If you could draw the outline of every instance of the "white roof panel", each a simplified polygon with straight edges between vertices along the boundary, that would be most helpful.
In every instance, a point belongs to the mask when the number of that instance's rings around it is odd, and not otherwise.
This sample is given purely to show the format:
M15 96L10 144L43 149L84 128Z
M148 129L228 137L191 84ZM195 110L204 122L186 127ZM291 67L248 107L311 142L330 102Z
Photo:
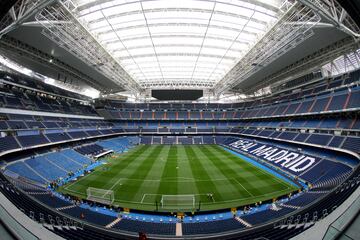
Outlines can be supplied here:
M279 0L255 0L251 2L244 0L152 0L109 0L105 1L93 0L73 0L78 7L75 14L81 21L85 23L88 29L97 39L113 56L128 73L143 87L153 87L157 84L163 86L181 82L192 85L196 88L198 82L207 83L206 87L211 87L219 81L234 65L240 61L249 48L259 37L265 33L267 26L275 22L280 2Z

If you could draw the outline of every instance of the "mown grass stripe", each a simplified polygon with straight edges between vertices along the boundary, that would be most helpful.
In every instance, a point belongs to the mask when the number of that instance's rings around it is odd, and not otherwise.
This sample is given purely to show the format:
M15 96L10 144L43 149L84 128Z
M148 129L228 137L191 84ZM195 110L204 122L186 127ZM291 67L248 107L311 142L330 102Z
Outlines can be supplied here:
M209 193L213 193L215 201L223 201L226 199L230 199L241 198L243 194L242 192L237 189L233 182L230 181L227 176L222 173L218 168L213 161L211 161L212 156L204 154L201 150L206 146L204 145L197 147L197 151L194 151L196 156L198 157L205 170L210 177L209 181L210 181L216 186L216 190L212 192L206 192ZM217 180L215 179L222 179L221 181Z
M282 190L290 189L294 189L294 187L273 175L269 173L264 170L260 169L232 154L226 151L218 146L214 146L212 150L225 155L227 160L232 161L240 167L247 170L246 171L253 174L251 178L244 178L241 176L238 178L242 178L242 181L246 182L250 189L255 193L259 195L265 193ZM249 180L253 178L253 181Z
M151 193L157 190L160 184L160 183L155 181L149 182L145 181L148 179L154 179L154 177L150 177L157 173L153 171L163 171L165 165L164 161L159 160L159 156L162 155L167 154L169 148L165 148L158 146L155 151L150 154L147 161L143 162L143 164L138 167L134 172L134 174L130 175L128 182L133 180L130 179L143 179L144 181L139 183L135 183L136 187L133 182L131 185L135 188L133 190L127 193L127 199L131 199L135 202L140 202L144 194ZM125 184L126 186L126 181Z
M177 177L177 168L176 170L177 162L177 147L175 146L170 146L170 149L167 155L168 156L163 156L166 158L166 162L161 178L161 180L165 180L160 182L160 185L157 194L159 195L157 200L160 201L162 195L166 194L167 195L176 195L177 193L177 184L175 183L170 183L166 182L166 179L176 179Z
M252 183L245 177L241 176L242 174L242 170L240 169L229 168L228 165L231 160L228 158L217 158L218 162L219 160L222 167L221 167L225 173L230 174L235 180L250 196L254 196L262 194L263 193L256 188L254 188ZM216 154L221 154L223 153L218 151L218 147L214 147L205 147L204 152L210 155L216 156ZM268 183L261 181L256 181L257 188L258 187L259 187L265 183L266 186L267 184ZM252 172L251 172L253 176L257 176L255 175L259 173L257 169Z
M192 173L190 162L185 150L185 146L179 145L178 147L177 145L179 158L178 161L178 173L177 171L178 177L178 194L197 194L199 191L197 187L196 182L194 181L183 182L182 180L185 179L189 179L187 180L193 179L195 178Z
M234 195L237 191L238 196L245 197L251 197L254 195L250 193L249 193L245 187L232 179L229 176L237 176L236 172L230 168L228 166L226 162L222 160L222 158L217 156L217 154L208 150L209 146L204 145L204 146L200 148L200 150L204 155L208 156L209 159L213 164L224 176L228 176L229 180L231 184L231 185L235 190Z
M192 148L186 148L186 153L189 159L190 164L193 176L197 178L199 178L209 180L205 182L196 182L197 187L200 193L205 194L209 193L213 193L214 194L214 198L216 198L216 201L224 201L224 197L226 197L221 194L221 189L218 189L217 185L212 181L212 178L223 178L223 176L219 175L216 176L214 175L211 176L206 169L210 167L209 166L208 164L206 168L204 165L204 162L200 160L201 158L199 155L199 146L196 146ZM201 198L203 202L207 202L210 200L205 197Z

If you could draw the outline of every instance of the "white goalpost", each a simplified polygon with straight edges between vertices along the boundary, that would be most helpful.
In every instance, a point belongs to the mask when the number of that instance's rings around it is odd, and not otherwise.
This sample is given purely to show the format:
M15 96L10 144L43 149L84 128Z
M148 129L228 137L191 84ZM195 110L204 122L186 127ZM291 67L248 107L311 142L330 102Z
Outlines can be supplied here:
M111 205L114 201L114 192L111 190L102 189L90 187L88 187L87 190L87 200L88 200L100 203L105 204Z
M160 201L162 209L171 210L191 210L195 209L195 195L162 195L161 202Z

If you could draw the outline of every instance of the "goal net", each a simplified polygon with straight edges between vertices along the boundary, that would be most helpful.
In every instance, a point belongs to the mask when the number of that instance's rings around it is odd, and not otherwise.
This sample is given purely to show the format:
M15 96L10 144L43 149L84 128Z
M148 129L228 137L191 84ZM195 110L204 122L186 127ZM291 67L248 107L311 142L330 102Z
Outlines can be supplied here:
M193 195L162 195L161 201L161 205L163 209L170 210L191 210L195 209L195 196Z
M108 204L109 205L113 203L114 201L114 192L111 190L102 189L90 187L88 187L87 190L87 200L88 200L104 204Z

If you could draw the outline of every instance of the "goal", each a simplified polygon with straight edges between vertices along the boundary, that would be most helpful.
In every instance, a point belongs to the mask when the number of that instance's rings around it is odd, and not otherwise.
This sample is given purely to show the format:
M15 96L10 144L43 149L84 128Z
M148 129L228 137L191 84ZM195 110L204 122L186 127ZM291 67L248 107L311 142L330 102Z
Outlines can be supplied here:
M111 190L102 189L90 187L88 187L87 190L87 200L88 200L100 203L105 204L111 205L114 201L114 192Z
M195 208L195 196L193 195L162 195L161 202L160 202L163 209L170 210L194 210Z

